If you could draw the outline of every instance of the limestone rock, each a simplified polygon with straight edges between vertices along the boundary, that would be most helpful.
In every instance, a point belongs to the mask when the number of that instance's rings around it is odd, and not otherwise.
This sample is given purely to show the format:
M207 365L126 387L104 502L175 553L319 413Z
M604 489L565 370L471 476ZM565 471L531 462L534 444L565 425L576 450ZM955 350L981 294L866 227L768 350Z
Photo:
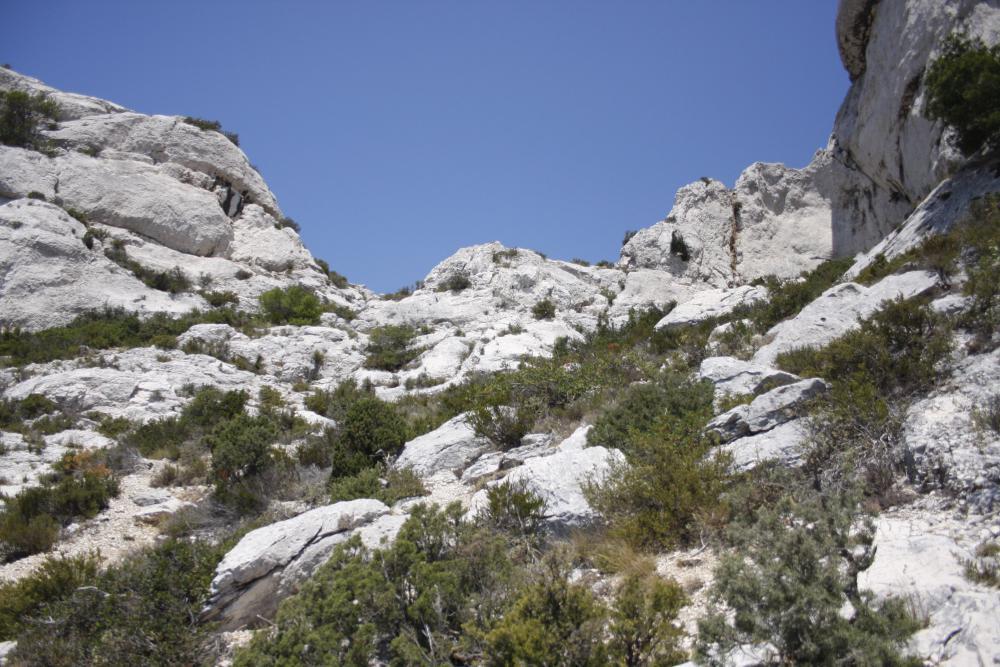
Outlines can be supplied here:
M797 465L801 460L802 446L809 435L801 417L781 424L768 431L745 436L729 442L719 449L731 455L733 470L740 472L747 471L762 463L774 461L789 467Z
M737 307L754 303L767 298L767 291L764 287L746 285L734 288L708 290L696 293L691 298L675 308L655 325L656 330L671 329L696 324L712 318L726 315L732 312Z
M59 121L65 121L90 116L126 112L126 108L108 101L83 95L61 91L51 87L38 80L6 68L0 68L0 90L18 90L34 94L43 94L58 103L59 109Z
M811 378L775 388L755 398L751 403L738 406L712 419L705 428L719 434L725 443L747 435L768 431L799 416L799 408L807 401L825 392L828 388L825 382L817 378Z
M428 476L443 469L460 472L482 454L493 447L489 440L477 436L469 421L469 413L464 413L453 418L434 430L407 442L394 464L396 468L411 468L417 475Z
M295 517L251 531L224 557L217 567L211 586L211 595L203 615L204 619L218 621L225 630L257 624L260 617L268 618L273 615L280 600L296 592L297 586L325 562L336 545L346 540L354 530L368 524L388 512L388 508L378 500L362 499L337 503L308 511Z
M624 455L617 450L600 447L591 447L583 449L565 449L552 454L528 459L520 466L514 468L501 480L491 482L488 487L504 482L525 483L528 488L545 500L546 524L550 530L561 532L586 525L597 518L597 514L588 504L583 494L582 485L589 480L599 481L608 474L612 465L624 464ZM486 489L476 493L470 502L471 512L474 516L486 502Z
M174 295L149 288L130 273L108 260L101 251L88 249L82 240L87 229L57 206L36 200L19 199L0 206L0 272L4 277L0 284L0 324L32 330L64 324L80 313L105 307L121 307L142 313L157 312L180 313L206 305L201 297L191 294Z
M772 365L779 354L799 347L820 347L857 327L860 320L869 317L886 301L898 298L908 299L929 292L937 285L937 275L927 271L913 271L887 277L870 287L848 282L833 286L791 318L776 325L768 332L767 337L771 341L759 349L753 358L753 362L764 365Z
M997 620L1000 616L1000 597L995 589L971 582L964 576L962 560L969 558L978 540L969 529L969 518L955 517L926 501L915 506L891 511L877 519L874 545L877 549L873 565L859 576L859 587L881 596L897 596L911 600L928 618L928 627L917 631L910 641L910 648L930 664L941 665L985 665L1000 662L1000 636L997 632Z
M699 379L707 379L714 384L717 398L729 395L758 394L764 387L784 385L797 381L798 377L790 373L732 357L710 357L703 360L699 368L698 375Z

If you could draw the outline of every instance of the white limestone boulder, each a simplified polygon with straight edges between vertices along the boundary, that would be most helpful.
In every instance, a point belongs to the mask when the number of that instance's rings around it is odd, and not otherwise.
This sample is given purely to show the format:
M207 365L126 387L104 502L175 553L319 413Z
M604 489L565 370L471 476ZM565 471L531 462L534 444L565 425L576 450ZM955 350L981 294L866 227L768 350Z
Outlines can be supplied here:
M701 362L697 375L699 379L706 379L712 382L715 387L716 399L728 395L758 394L763 388L789 384L800 379L796 375L766 366L738 359L734 357L708 357Z
M740 287L708 290L696 293L688 300L676 307L655 325L655 330L670 329L697 324L709 319L730 314L738 307L752 304L767 298L767 291L765 287L745 285Z
M828 387L822 379L810 378L775 388L757 397L748 404L740 405L712 419L705 428L718 433L724 443L749 435L765 432L800 416L802 406L808 401L826 392Z
M938 280L935 273L927 271L913 271L889 276L870 287L848 282L833 286L804 308L795 316L776 325L767 334L768 343L760 348L751 360L756 364L773 365L779 354L796 348L807 347L820 347L858 327L861 320L870 316L886 301L900 298L907 299L925 294L936 288Z
M260 624L260 618L272 617L280 601L297 591L298 586L326 561L335 547L349 538L354 531L388 513L389 508L377 500L361 499L337 503L305 512L293 518L271 524L247 533L217 566L211 586L211 593L203 614L204 619L219 622L221 628L230 630Z
M809 436L809 431L802 418L797 418L779 425L767 431L742 437L722 445L719 449L732 457L732 468L739 473L754 468L763 463L774 462L787 467L797 466L802 460L803 447Z
M469 422L469 413L464 413L453 418L434 430L407 442L393 466L397 468L409 468L422 477L426 477L443 470L448 470L459 473L472 463L481 455L494 447L488 439L477 436L473 427Z

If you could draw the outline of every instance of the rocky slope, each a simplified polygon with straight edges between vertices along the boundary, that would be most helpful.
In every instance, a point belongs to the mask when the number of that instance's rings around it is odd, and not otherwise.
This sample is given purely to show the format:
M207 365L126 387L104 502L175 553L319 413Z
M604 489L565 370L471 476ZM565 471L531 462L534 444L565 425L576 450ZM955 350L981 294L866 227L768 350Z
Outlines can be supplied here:
M769 299L767 288L749 283L769 275L789 280L831 258L857 257L844 279L728 356L724 340L741 321L724 322L710 335L695 376L714 385L717 413L707 425L740 472L768 463L799 466L811 426L806 412L829 391L831 378L800 377L774 367L779 354L805 345L819 347L850 331L892 299L926 297L938 313L962 313L960 280L946 285L934 271L902 270L867 285L853 281L880 256L891 260L967 217L973 201L1000 190L1000 168L982 157L967 161L953 148L949 131L923 117L923 72L945 36L960 29L994 43L1000 41L1000 3L992 1L841 0L836 35L852 83L827 144L802 170L760 162L747 168L732 188L708 178L681 188L667 218L627 240L615 265L587 266L492 242L461 249L434 267L411 294L391 300L358 286L337 287L284 219L276 199L242 151L223 134L191 125L178 117L141 115L104 100L54 90L26 76L0 68L0 89L44 93L59 105L58 119L42 132L50 147L46 152L0 145L0 326L34 331L65 324L81 313L110 306L147 315L210 311L209 292L233 292L237 309L256 312L260 293L301 284L333 307L316 325L259 327L252 332L222 323L197 323L177 337L176 347L85 350L75 358L0 369L1 397L15 402L43 395L74 420L71 427L46 436L42 445L12 431L0 433L0 491L10 496L36 485L66 453L107 448L112 440L98 433L103 418L124 418L140 423L181 414L196 387L249 390L251 412L261 411L268 389L316 430L336 423L306 408L308 396L353 379L390 401L443 392L468 380L516 368L528 357L550 357L561 339L579 341L600 327L653 307L666 313L655 329L668 332L723 320ZM247 533L218 564L204 616L230 631L269 622L281 599L296 592L337 546L356 533L372 548L392 540L416 503L461 501L469 518L482 512L488 490L506 482L524 485L546 501L548 534L565 535L598 519L582 489L626 460L616 447L587 446L591 415L528 434L505 452L477 433L470 413L461 413L405 444L392 466L421 478L428 495L389 503L365 499L330 504L314 495L276 501L265 516L275 520ZM951 371L900 415L903 446L912 456L908 489L920 498L879 516L874 565L864 574L865 590L912 596L927 618L910 646L933 664L988 664L1000 660L1000 594L961 575L977 543L1000 537L1000 437L975 426L974 409L988 401L1000 382L999 353L969 351L959 332ZM117 534L136 547L158 539L149 523L207 501L210 489L195 484L154 491L147 488L164 463L142 460L123 479L124 494L96 518L65 529L56 550L76 555L98 547L109 562L128 556ZM387 327L411 327L413 359L392 371L369 367L370 346ZM181 272L189 286L171 293L146 284L134 265L150 272ZM45 560L39 554L0 567L0 580L22 579ZM707 588L693 593L692 608L704 609ZM698 556L660 553L661 565Z

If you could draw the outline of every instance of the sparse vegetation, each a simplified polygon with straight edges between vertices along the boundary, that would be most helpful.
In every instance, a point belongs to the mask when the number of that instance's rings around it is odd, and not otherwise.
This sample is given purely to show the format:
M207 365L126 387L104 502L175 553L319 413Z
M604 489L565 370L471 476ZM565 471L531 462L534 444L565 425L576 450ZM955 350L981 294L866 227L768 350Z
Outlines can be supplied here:
M186 124L194 126L204 131L212 131L220 133L235 145L239 147L239 137L237 133L224 130L220 122L216 120L210 120L188 116L183 119Z
M546 319L554 319L556 312L556 304L549 299L544 299L539 301L532 307L531 311L535 318L539 320Z
M452 274L438 284L436 291L441 292L449 291L455 293L460 292L470 287L472 283L467 274L458 272Z
M104 253L107 258L129 271L150 288L175 294L190 291L192 287L192 282L179 266L166 271L161 271L149 268L129 258L123 244L119 240L115 240L109 248Z

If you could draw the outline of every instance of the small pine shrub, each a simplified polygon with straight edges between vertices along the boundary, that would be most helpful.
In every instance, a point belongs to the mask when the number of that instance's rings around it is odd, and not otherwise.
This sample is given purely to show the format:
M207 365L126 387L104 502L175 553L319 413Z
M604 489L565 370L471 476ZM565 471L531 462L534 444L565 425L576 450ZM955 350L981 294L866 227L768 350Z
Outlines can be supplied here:
M470 417L470 422L478 436L485 437L502 450L507 450L520 445L522 439L531 429L538 418L539 410L534 404L527 402L512 406L498 406L492 405L482 406L475 409Z
M546 504L544 500L531 490L525 481L511 482L506 480L487 489L487 501L479 519L485 526L522 538L531 538L539 534L543 526Z
M293 285L287 289L275 288L261 294L259 300L263 312L268 321L274 324L311 325L318 324L322 308L319 298L309 290L297 285Z
M245 414L240 414L215 427L205 441L212 453L212 474L218 494L224 495L240 483L252 477L261 475L275 464L271 446L278 440L280 434L273 421L264 416L251 417Z
M460 292L470 287L472 283L468 276L464 273L455 273L450 275L437 286L436 291L441 292L449 291L455 293Z
M499 251L495 251L492 255L492 261L496 264L502 264L507 263L518 256L518 249L514 248L512 248Z
M412 341L417 335L416 330L409 326L403 325L388 325L372 329L369 333L369 342L366 352L365 368L368 368L395 372L400 370L421 354L423 350L412 346Z
M550 320L554 318L556 313L556 305L549 299L544 299L537 302L532 308L532 313L536 320Z
M362 398L348 408L341 423L336 430L336 447L333 453L333 477L354 474L374 463L392 458L398 454L406 440L408 432L407 425L392 405L376 398Z
M240 302L237 296L233 291L209 291L203 290L198 293L213 307L220 308L229 305L236 305Z
M39 127L56 120L59 112L58 105L42 93L35 94L14 90L0 91L0 143L7 145L39 150L45 150L49 143L39 134Z
M961 35L952 35L945 41L940 56L929 66L925 79L928 95L926 111L929 118L941 120L956 130L960 150L971 155L984 145L995 147L1000 137L1000 68L1000 45L988 47L979 39L970 39Z
M621 245L624 246L628 244L628 242L639 232L636 230L627 230L624 234L623 239Z
M681 233L675 230L671 234L669 253L678 257L683 261L687 263L691 259L690 250Z

